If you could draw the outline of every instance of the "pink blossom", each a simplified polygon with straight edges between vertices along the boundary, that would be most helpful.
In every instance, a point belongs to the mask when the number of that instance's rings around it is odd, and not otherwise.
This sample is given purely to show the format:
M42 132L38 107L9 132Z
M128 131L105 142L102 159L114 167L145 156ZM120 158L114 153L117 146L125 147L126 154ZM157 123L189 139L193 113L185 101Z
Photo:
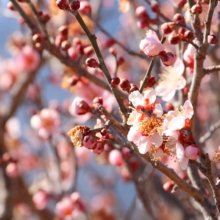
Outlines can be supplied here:
M38 52L31 47L29 46L25 46L18 55L18 62L21 66L24 71L31 71L35 70L38 66L40 62L40 56Z
M185 170L188 164L189 160L190 159L185 157L184 149L183 145L178 142L176 144L176 156L178 160L180 163L181 168L184 170Z
M81 148L75 148L75 152L78 164L81 166L88 164L91 159L91 154L90 150L84 147L79 147Z
M152 57L157 55L162 51L164 50L164 46L159 40L155 32L151 30L149 30L146 34L146 35L145 39L142 40L139 45L141 51L143 51L147 56L151 56Z
M38 190L40 191L35 192L32 198L33 202L34 202L36 207L37 207L37 209L41 210L46 208L48 200L48 193L42 190Z
M122 166L124 162L123 163L123 159L122 154L119 150L116 149L112 150L109 154L109 160L110 164L117 166Z
M38 131L39 136L43 138L48 138L50 134L51 134L56 131L56 130L60 124L60 120L59 115L56 110L50 109L43 109L31 118L30 123L32 128Z
M71 215L71 214L73 211L74 210L74 206L71 201L70 198L63 198L61 201L56 204L56 212L58 215L59 216L62 218L66 216Z

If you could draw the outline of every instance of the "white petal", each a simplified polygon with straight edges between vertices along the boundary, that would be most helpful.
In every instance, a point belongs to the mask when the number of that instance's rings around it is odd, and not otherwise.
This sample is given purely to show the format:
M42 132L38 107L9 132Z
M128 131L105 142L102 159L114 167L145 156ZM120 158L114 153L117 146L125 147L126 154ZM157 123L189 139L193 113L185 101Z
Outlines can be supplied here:
M185 67L182 60L178 58L177 57L175 64L173 65L173 69L174 67L177 71L176 72L179 76L183 74Z
M151 143L148 137L143 136L139 139L138 144L138 149L141 154L143 154L147 153L151 146Z
M180 90L184 88L186 84L186 81L184 77L183 76L179 76L176 84L175 87L176 90Z
M184 171L186 169L188 164L189 160L188 158L184 157L182 161L180 162L180 166Z
M165 94L163 94L162 99L164 101L170 101L174 96L176 91L175 88L170 88L172 89L167 89Z
M143 92L144 98L149 100L150 103L148 104L151 104L155 102L156 98L156 93L154 89L153 88L149 88L147 89Z
M156 147L160 147L162 145L163 141L163 137L157 133L153 134L150 138L151 143L153 143Z
M191 119L194 113L193 107L190 101L188 100L186 100L183 106L184 112L184 117L190 119Z
M127 139L130 141L136 142L140 139L141 135L142 134L138 131L138 127L136 126L132 126L129 131L127 135Z
M168 129L173 131L182 129L184 127L185 123L185 117L183 116L179 116L175 117L169 122Z
M182 143L181 145L178 141L176 144L176 156L179 162L182 162L184 158L184 149L182 145Z
M155 106L155 108L153 112L153 113L157 115L157 117L158 117L162 116L163 112L163 109L160 103L159 105L158 102Z
M127 121L128 126L129 125L133 125L139 122L138 120L141 115L141 114L136 111L132 111L134 112L131 112Z
M132 103L134 107L137 107L139 105L143 105L144 104L143 101L144 101L143 96L139 91L135 91L133 92L129 95L129 99Z

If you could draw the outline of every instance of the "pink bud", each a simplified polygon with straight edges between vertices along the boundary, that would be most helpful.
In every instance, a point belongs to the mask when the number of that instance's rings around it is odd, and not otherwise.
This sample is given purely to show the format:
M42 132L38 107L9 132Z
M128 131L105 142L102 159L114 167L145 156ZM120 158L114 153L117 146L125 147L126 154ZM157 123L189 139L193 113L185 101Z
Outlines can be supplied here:
M209 44L217 44L218 42L218 38L214 35L208 35L208 36L207 40Z
M141 51L143 51L147 56L151 56L152 57L158 55L160 52L164 50L164 46L159 40L155 32L151 30L149 30L146 35L146 38L141 41L139 46Z
M66 0L56 0L56 4L59 9L64 10L68 10L69 8L68 1Z
M89 112L90 110L90 106L82 99L78 97L76 97L72 103L72 106L71 104L73 114L78 115L83 115Z
M90 3L87 1L80 1L80 7L79 11L84 14L91 15L92 11L92 9Z
M48 200L48 193L42 190L40 190L35 193L34 194L32 198L33 202L34 202L36 207L37 207L37 209L41 210L46 208Z
M73 204L76 204L80 202L81 201L81 197L79 193L77 192L73 192L70 196L70 198Z
M171 192L172 190L175 185L173 181L169 181L165 183L164 182L163 189L166 191Z
M70 9L74 11L78 10L80 7L80 1L76 0L74 0L70 2L69 5Z
M17 177L19 174L19 170L17 164L13 162L10 162L6 167L6 172L9 177Z
M69 56L72 60L76 60L78 56L74 48L72 47L70 47L67 52Z
M185 157L189 158L191 160L195 160L199 157L200 153L198 146L194 145L190 145L186 147L184 151Z
M190 10L192 14L197 14L195 13L201 14L203 10L201 4L195 4L195 6L194 4Z
M171 44L175 44L174 45L179 43L181 40L179 36L180 35L178 35L174 33L173 33L171 34L170 34L168 38L168 42Z
M185 24L185 20L183 16L181 15L183 14L178 13L174 15L173 19L175 23L175 24L184 25Z
M99 154L102 152L103 152L105 143L105 141L100 139L100 140L97 141L92 151L94 152L92 153Z
M69 198L65 198L63 199L59 202L56 205L56 213L62 218L68 215L69 215L73 212L74 208L74 207L70 199Z
M135 13L138 18L147 18L145 17L149 18L147 14L146 9L144 6L139 6L138 8L137 6Z
M82 145L87 148L89 149L93 149L96 143L97 139L93 133L91 133L87 134L86 136L84 136Z
M174 55L174 54L170 52L165 52L165 51L159 54L159 55L161 59L161 60L165 66L170 66L174 64L176 60L176 55Z
M169 22L162 24L160 28L161 28L161 31L163 35L169 34L174 30L175 24L174 22Z
M142 29L148 27L149 25L149 19L150 18L146 17L141 19L137 22L137 26Z
M96 60L97 59L92 58L88 58L87 60L86 58L86 65L91 68L97 68L99 64L98 63Z
M124 162L123 160L122 153L118 150L115 149L113 150L109 153L109 160L110 164L114 165L115 166L122 166Z

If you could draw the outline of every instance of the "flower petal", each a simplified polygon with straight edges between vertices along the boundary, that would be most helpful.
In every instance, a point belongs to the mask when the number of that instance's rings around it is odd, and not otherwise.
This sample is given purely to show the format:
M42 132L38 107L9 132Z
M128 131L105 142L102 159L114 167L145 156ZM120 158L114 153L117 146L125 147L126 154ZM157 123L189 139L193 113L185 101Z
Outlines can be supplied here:
M184 171L186 169L189 161L189 159L184 157L182 161L180 162L180 166Z
M148 137L143 136L139 139L138 144L138 149L141 154L143 154L147 153L151 146L151 143Z
M154 134L149 138L152 144L153 143L156 147L160 147L162 145L163 141L163 137L157 133Z
M156 92L153 88L150 88L146 89L143 93L145 99L148 99L150 103L148 104L151 104L155 102L156 98Z
M179 162L182 162L184 158L184 147L182 145L182 143L181 145L178 141L176 144L176 156Z
M129 101L131 101L134 107L137 107L139 105L143 105L144 103L144 99L142 98L144 98L142 94L138 91L136 91L132 92L129 96Z
M157 104L159 103L155 104L155 108L153 112L153 113L157 115L157 117L158 117L162 116L163 112L163 108L162 108L161 104Z
M170 121L168 125L168 129L172 131L179 130L183 128L185 124L185 117L183 116L178 116L176 117L175 117Z

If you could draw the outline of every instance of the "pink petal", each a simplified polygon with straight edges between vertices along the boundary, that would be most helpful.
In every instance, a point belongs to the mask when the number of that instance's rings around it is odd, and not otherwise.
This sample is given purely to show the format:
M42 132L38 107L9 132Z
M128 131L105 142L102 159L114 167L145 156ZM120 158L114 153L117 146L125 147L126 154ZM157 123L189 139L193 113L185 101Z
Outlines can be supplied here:
M184 127L185 123L185 117L183 116L178 116L174 118L169 122L168 127L168 129L173 131L182 129Z
M128 140L131 141L136 142L140 139L141 135L142 134L138 131L138 127L134 126L132 126L129 131L127 135Z
M138 149L141 154L143 154L147 153L151 146L151 143L148 137L143 136L139 139L138 144Z
M184 88L186 84L186 81L184 77L183 76L179 76L178 79L177 84L176 82L175 88L176 90L180 90Z
M135 91L133 92L129 95L129 99L132 103L134 107L137 107L139 105L143 105L144 104L143 101L143 96L139 91Z
M162 145L163 141L163 137L157 133L153 134L150 138L151 143L153 143L156 147L160 147Z
M163 109L160 103L159 105L158 102L155 106L155 108L153 112L153 113L157 115L157 117L158 117L162 116L163 112Z
M189 161L189 159L184 157L182 161L180 162L180 166L184 171L186 169Z
M179 162L182 162L185 156L184 155L184 149L182 145L182 143L181 145L178 141L176 144L176 156Z
M188 100L186 100L183 106L184 112L184 117L188 119L191 119L194 113L193 107L190 101Z

